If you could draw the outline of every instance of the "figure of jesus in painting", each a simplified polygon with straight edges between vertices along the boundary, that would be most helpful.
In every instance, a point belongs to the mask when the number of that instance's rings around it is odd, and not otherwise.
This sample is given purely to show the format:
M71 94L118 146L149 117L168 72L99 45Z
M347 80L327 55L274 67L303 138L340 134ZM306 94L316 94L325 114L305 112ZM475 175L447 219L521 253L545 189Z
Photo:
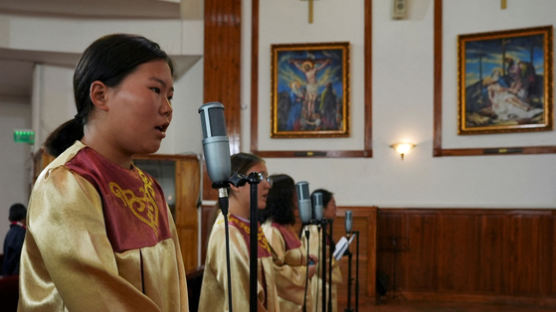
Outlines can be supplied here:
M292 59L288 61L297 67L298 69L304 73L307 82L306 87L306 102L305 119L310 120L313 118L315 111L315 104L318 94L318 89L317 72L324 68L330 63L330 59L319 60L307 59L302 60L296 59Z

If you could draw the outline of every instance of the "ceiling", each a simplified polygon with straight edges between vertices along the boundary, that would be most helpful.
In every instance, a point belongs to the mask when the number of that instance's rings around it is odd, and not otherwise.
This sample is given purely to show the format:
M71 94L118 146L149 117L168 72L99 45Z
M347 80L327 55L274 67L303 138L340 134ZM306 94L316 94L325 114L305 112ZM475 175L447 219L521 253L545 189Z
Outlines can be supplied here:
M35 0L0 0L0 14L31 16L83 18L154 19L179 19L181 14L184 18L201 19L200 9L204 0L181 0L185 3L180 5L180 0ZM15 97L31 97L33 67L35 63L65 66L73 68L78 61L79 55L74 53L63 53L19 50L0 48L0 96ZM172 57L176 65L176 76L180 76L201 57L195 56L179 56Z
M0 13L42 16L59 16L89 18L180 18L180 5L179 0L174 1L150 0L0 0Z

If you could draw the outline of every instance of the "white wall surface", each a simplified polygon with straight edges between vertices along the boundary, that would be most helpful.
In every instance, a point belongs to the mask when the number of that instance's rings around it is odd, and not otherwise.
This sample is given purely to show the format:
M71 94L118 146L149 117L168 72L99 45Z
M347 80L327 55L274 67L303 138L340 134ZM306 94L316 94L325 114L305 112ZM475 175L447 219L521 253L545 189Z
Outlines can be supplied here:
M31 106L28 98L8 98L2 97L0 100L0 176L1 183L0 192L0 235L3 245L3 239L9 228L9 207L14 203L19 202L27 206L32 172L31 173L32 163L31 146L24 143L15 143L13 139L13 129L29 129L31 126Z
M162 142L161 147L158 152L161 154L186 154L193 153L197 154L202 153L202 135L200 119L198 109L203 103L203 59L201 59L186 72L179 80L175 81L174 86L175 90L172 102L173 104L173 119L167 131L167 136Z
M169 20L141 20L86 19L31 17L4 15L0 14L0 47L15 49L74 53L80 53L93 41L103 35L118 32L140 34L160 44L168 54L183 55L201 55L203 50L203 21Z
M409 17L405 20L391 20L391 1L373 0L373 100L372 104L373 146L373 158L317 159L266 159L269 172L290 174L297 180L309 180L312 189L323 187L334 192L338 205L377 205L383 207L480 207L556 208L556 176L555 155L474 156L470 157L432 157L433 101L433 18L434 0L409 0ZM259 17L259 101L259 150L349 149L361 149L363 145L363 40L363 1L330 0L316 1L314 5L314 24L307 23L307 2L295 0L271 1L260 0ZM275 43L325 42L350 40L351 44L351 110L352 130L350 138L326 139L270 139L270 132L270 94L270 45ZM556 144L555 131L520 134L457 136L457 61L455 52L458 34L550 25L555 21L552 12L556 11L556 2L548 0L522 0L509 2L506 10L501 10L499 1L469 0L444 0L444 70L443 147L461 147ZM250 40L243 40L242 103L244 107L250 106ZM418 145L403 162L388 145L403 140L408 140ZM245 1L243 7L242 38L251 38L251 2ZM242 150L249 148L249 109L243 109L242 114Z
M391 20L391 1L373 0L373 63L372 92L373 157L336 159L274 158L266 159L271 173L288 173L297 180L309 180L312 189L324 187L334 191L338 205L376 205L384 207L474 207L555 208L556 155L475 156L471 157L432 157L433 97L433 0L409 0L409 17L405 20ZM296 0L260 1L259 33L259 148L284 150L309 149L361 149L363 145L363 94L365 86L363 78L363 0L315 0L314 24L307 23L307 2ZM326 42L332 41L351 41L351 137L337 139L270 139L270 44L278 43ZM443 147L461 147L556 144L555 131L517 134L457 136L457 70L455 52L457 34L548 25L554 25L555 0L523 0L509 1L507 10L501 10L497 0L444 0L444 67ZM26 18L2 15L0 19L0 48L10 48L78 53L101 34L122 31L141 33L160 43L164 49L174 54L202 54L202 22L153 21L149 22L104 20L70 21L59 19ZM12 127L31 127L41 129L41 138L45 137L54 127L75 115L71 87L72 69L45 64L37 67L34 79L32 107L41 106L39 117L26 106L15 109L22 125L11 125L14 113L4 113L11 104L1 100L0 126L8 136L2 146L13 146ZM197 110L203 99L203 66L201 58L188 72L175 82L174 119L159 153L177 154L201 152L201 132ZM27 169L24 146L16 144L17 154L7 154L8 148L2 149L2 185L18 188L14 191L1 190L0 220L6 220L9 204L14 201L28 201L28 180L17 181ZM241 95L242 117L242 151L248 151L250 145L251 37L251 0L244 0L242 10L242 86ZM402 161L388 145L406 139L418 146ZM7 231L7 224L0 222L0 235ZM7 166L14 161L19 164Z
M14 128L32 128L36 133L36 148L40 147L50 132L62 123L72 118L76 112L73 96L72 82L73 68L60 66L42 62L35 65L31 98L25 99L0 99L0 144L4 147L0 155L1 171L0 182L2 186L0 193L2 201L0 208L0 237L4 237L9 227L8 218L9 205L17 200L27 205L31 170L31 150L29 146L13 143L12 132ZM126 20L94 19L80 20L65 18L51 18L4 15L0 14L0 48L30 51L41 51L71 53L81 53L92 41L105 34L120 32L133 33L143 35L157 42L169 54L177 56L201 57L203 49L203 21L157 20ZM202 71L202 58L175 81L174 112L173 120L159 153L175 154L186 153L200 153L202 149L200 123L197 110L202 103Z

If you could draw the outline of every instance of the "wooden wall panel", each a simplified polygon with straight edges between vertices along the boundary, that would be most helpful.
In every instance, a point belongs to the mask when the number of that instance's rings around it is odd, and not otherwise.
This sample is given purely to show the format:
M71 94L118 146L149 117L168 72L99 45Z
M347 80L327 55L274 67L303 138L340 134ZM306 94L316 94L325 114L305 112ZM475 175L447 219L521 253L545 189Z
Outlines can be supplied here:
M176 194L176 212L175 221L184 262L184 267L186 271L195 269L198 265L198 252L199 248L198 243L198 203L200 196L200 176L201 172L199 159L195 156L194 157L182 158L176 161L176 176L175 180Z
M389 296L396 297L401 296L409 299L450 300L497 301L556 305L555 284L556 256L554 243L556 236L554 210L531 209L523 210L497 209L378 209L378 229L377 274L387 276Z
M353 218L353 231L359 231L359 300L360 304L376 303L376 251L377 207L338 207L336 218L334 222L333 237L336 242L342 237L346 235L345 226L345 211L351 209ZM344 256L341 260L340 264L343 280L343 284L339 287L338 292L339 311L343 311L347 305L348 267L348 257ZM355 239L350 248L353 254L352 263L352 276L353 282L352 287L352 308L355 301L356 245Z
M551 223L552 227L552 231L547 243L551 250L551 254L550 254L552 261L556 261L556 210L553 210L552 213ZM547 272L547 276L551 276L551 283L549 283L550 288L548 292L550 297L556 297L556 267L552 266L550 272Z
M204 0L204 81L203 85L204 91L204 102L217 101L222 103L225 107L225 116L228 136L230 140L230 146L232 153L240 152L240 97L241 77L240 73L241 67L241 0Z
M476 286L477 291L487 293L503 293L507 284L504 273L509 268L505 259L503 239L506 235L499 229L504 229L504 219L497 216L489 215L478 216L479 230L478 228L480 238L477 243L477 251L479 255L477 265L480 269L479 272L474 272L477 282Z

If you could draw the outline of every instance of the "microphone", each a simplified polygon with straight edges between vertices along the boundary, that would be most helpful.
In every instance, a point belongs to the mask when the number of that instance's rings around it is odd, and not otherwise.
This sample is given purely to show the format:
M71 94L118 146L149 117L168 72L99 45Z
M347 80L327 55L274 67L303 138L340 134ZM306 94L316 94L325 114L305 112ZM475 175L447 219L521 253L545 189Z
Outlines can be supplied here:
M201 117L201 121L203 137L202 143L208 174L212 182L212 187L218 190L218 203L223 215L225 231L226 255L227 279L228 311L232 312L233 306L231 276L231 267L229 239L228 207L229 203L228 199L227 186L231 173L231 161L229 144L229 140L226 134L226 129L224 113L224 105L218 102L210 102L201 106L198 111Z
M352 231L352 212L351 210L347 210L345 213L345 223L346 233L351 233Z
M213 183L213 188L222 188L227 185L227 181L231 174L231 166L229 140L226 134L226 129L224 113L224 105L218 102L210 102L201 106L198 111L201 117L203 139L202 141L208 174Z
M323 218L323 195L321 192L317 192L312 195L313 210L313 214L314 218L317 222L321 222Z
M308 182L304 181L296 182L296 191L298 199L298 203L299 213L301 220L303 224L310 224L312 216L311 209L311 199L309 193L309 186Z

